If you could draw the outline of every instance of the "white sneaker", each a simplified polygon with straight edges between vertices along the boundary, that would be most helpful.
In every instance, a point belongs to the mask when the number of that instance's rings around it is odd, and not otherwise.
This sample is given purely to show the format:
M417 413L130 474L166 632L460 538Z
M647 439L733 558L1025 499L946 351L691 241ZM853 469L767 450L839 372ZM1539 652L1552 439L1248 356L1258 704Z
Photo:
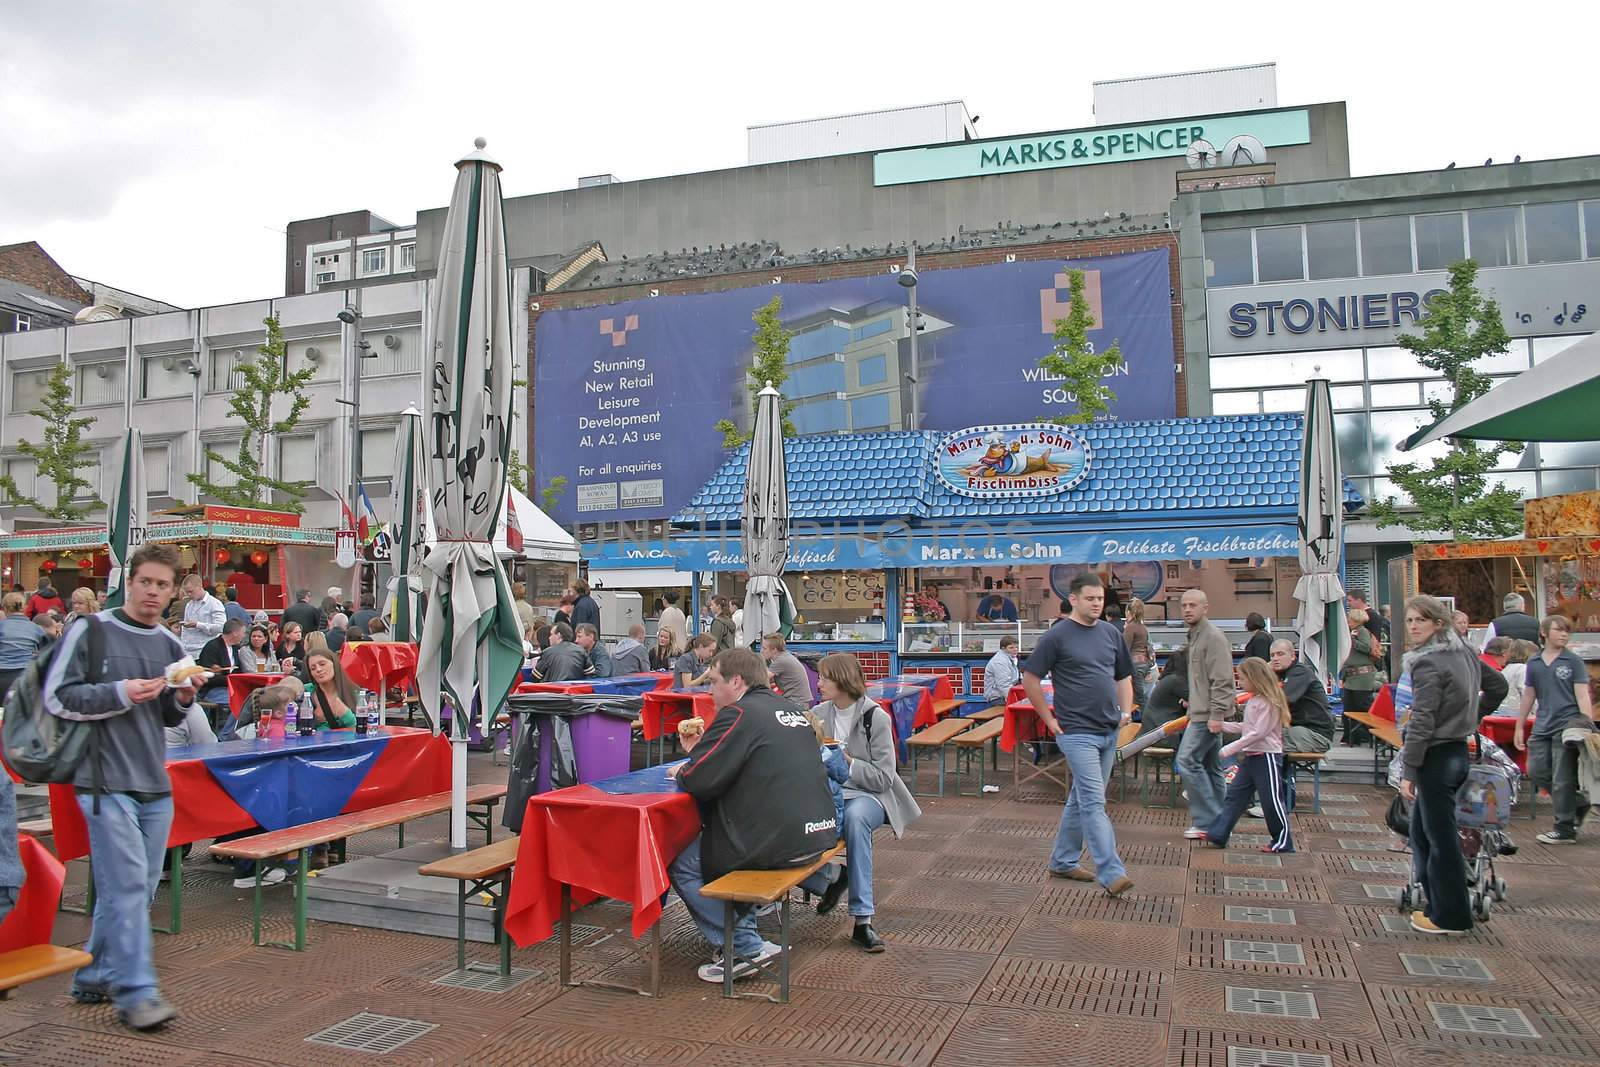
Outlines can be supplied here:
M741 960L734 973L735 980L741 980L755 974L757 964L763 964L777 956L781 951L780 946L763 940L762 948L754 960ZM724 981L724 968L720 953L712 962L701 966L697 970L697 975L702 981L719 984Z
M1198 827L1191 826L1183 832L1182 836L1186 839L1193 840L1203 840L1206 836L1206 832Z
M281 868L273 868L262 875L261 880L263 886L269 886L283 883L287 877L287 872ZM237 889L253 889L255 885L255 878L253 874L242 878L234 878L233 887Z
M1257 804L1246 809L1246 813L1249 817L1257 819L1264 819L1264 814L1261 805Z

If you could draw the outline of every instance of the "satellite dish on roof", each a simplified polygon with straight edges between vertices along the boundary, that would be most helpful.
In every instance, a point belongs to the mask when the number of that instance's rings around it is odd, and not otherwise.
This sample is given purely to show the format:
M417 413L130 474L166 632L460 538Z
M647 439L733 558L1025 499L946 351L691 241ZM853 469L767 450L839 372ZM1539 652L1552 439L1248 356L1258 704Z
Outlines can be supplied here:
M1268 161L1264 145L1256 136L1245 134L1230 139L1225 145L1221 154L1221 165L1229 167L1256 165Z
M1217 152L1211 143L1203 139L1198 139L1190 142L1185 157L1189 169L1200 169L1215 166L1217 161Z
M122 317L121 312L116 307L106 304L93 304L80 309L74 316L74 323L82 323L118 320Z

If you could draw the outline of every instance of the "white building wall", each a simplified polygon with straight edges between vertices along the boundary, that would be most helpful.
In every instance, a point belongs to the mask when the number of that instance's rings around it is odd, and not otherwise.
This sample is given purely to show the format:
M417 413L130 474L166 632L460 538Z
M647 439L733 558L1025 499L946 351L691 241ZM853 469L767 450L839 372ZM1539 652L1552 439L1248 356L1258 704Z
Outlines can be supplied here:
M1257 64L1181 73L1093 82L1093 110L1096 125L1118 125L1187 115L1202 116L1277 107L1276 63Z
M748 163L754 165L914 146L945 143L977 137L964 102L949 101L934 104L747 127Z

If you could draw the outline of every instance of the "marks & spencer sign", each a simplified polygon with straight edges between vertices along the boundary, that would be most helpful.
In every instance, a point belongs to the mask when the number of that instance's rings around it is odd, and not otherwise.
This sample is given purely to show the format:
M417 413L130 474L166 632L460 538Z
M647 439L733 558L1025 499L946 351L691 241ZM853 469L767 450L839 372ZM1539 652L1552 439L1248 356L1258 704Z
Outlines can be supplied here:
M1285 109L1112 127L1097 127L1025 137L978 141L881 152L874 155L874 185L880 186L1047 169L1184 156L1193 143L1204 140L1217 150L1237 135L1252 135L1269 147L1310 143L1309 114L1306 109Z

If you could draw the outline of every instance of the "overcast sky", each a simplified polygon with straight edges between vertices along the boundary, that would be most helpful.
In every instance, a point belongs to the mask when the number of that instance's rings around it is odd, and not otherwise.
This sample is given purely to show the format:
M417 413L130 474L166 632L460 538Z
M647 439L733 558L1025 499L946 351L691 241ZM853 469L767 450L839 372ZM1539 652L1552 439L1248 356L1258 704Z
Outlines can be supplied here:
M188 307L281 295L286 222L366 207L402 225L449 198L453 161L484 135L511 196L575 186L577 176L608 171L628 180L743 164L746 125L962 98L986 137L1089 126L1093 80L1276 60L1280 105L1348 100L1353 173L1387 172L1596 152L1594 51L1600 4L1535 2L1494 6L1347 2L1335 5L1147 3L1091 5L976 3L495 4L300 0L206 3L0 0L6 23L0 62L0 244L37 239L70 272Z

